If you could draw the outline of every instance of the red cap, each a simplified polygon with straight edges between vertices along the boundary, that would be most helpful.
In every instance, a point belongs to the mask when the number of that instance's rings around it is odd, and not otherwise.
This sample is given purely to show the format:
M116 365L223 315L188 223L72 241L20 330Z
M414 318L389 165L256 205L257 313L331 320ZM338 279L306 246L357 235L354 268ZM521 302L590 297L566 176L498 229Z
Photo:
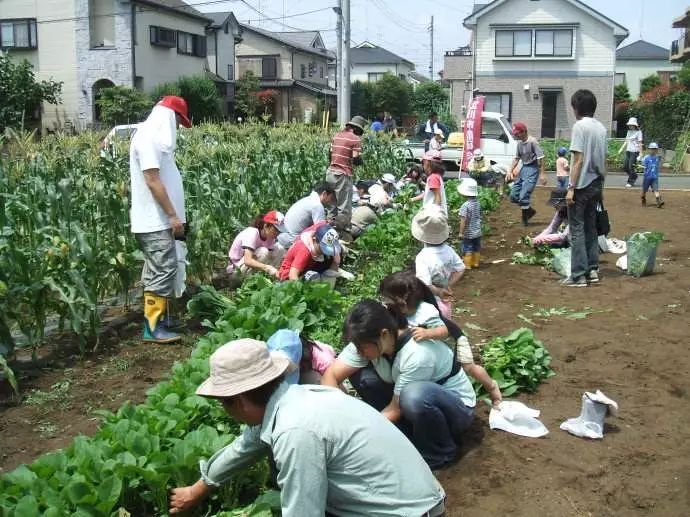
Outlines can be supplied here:
M191 122L188 117L188 107L186 101L182 98L178 96L164 96L158 104L158 105L166 107L176 112L181 118L181 123L184 127L189 128L192 126Z
M512 131L513 135L516 135L524 131L525 132L527 131L527 127L524 123L520 122L518 122L513 125L513 127Z
M284 219L284 215L280 212L274 210L269 212L262 218L265 223L271 224L275 226L282 226Z

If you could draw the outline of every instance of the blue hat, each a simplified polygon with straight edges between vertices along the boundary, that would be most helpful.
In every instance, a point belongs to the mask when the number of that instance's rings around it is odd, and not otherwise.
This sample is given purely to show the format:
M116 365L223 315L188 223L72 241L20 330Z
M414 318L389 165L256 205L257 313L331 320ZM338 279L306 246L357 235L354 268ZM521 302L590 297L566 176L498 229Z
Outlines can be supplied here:
M657 143L656 142L652 142L646 147L649 149L659 149L659 147Z
M568 150L568 149L564 147L560 147L557 152L559 156L564 156L567 154Z
M325 224L318 227L315 232L315 236L322 253L327 256L334 256L342 251L339 241L339 236L336 230L328 224Z
M294 331L286 329L282 329L277 331L268 339L267 344L269 351L274 352L281 352L298 368L287 374L285 378L289 384L297 384L299 380L299 366L302 356L302 343L298 333Z

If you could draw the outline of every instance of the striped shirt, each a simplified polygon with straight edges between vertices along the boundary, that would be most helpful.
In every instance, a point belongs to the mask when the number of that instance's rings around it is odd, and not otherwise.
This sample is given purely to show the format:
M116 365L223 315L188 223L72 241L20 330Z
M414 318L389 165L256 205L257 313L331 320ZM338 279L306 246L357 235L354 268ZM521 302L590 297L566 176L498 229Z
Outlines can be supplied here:
M466 217L466 222L463 235L463 238L472 239L479 237L481 237L481 209L479 203L476 198L466 201L461 207L459 213L460 217Z
M329 168L349 176L353 174L352 164L353 154L355 152L361 153L361 139L350 129L345 129L334 136L331 143L331 162Z

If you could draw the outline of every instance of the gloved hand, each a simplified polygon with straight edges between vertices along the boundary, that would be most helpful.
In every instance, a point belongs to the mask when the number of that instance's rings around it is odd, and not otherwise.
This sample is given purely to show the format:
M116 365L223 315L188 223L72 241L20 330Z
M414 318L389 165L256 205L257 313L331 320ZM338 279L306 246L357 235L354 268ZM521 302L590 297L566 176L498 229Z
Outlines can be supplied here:
M270 276L278 278L278 270L274 267L269 265L266 269L266 273Z
M355 275L342 269L338 269L339 277L349 281L355 279Z

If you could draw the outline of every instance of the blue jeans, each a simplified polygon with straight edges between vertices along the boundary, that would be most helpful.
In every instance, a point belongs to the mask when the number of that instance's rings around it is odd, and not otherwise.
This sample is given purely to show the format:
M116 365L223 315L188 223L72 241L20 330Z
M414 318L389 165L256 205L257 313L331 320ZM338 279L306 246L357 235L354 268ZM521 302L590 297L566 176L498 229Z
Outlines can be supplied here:
M562 189L566 189L568 184L569 178L568 176L561 176L556 178L557 182L557 187Z
M510 194L510 200L514 203L519 204L522 209L528 209L530 206L530 201L531 195L537 183L539 175L539 170L536 163L523 165L517 180L513 183Z
M458 444L464 431L468 429L473 419L474 408L466 407L456 393L447 390L437 383L429 381L412 382L405 386L400 395L400 405L402 413L402 420L396 424L418 450L431 469L439 468L454 460L458 452ZM385 382L378 376L372 366L368 366L351 377L350 381L364 401L380 411L390 403L393 395L393 385Z
M602 197L603 180L597 179L584 188L574 190L574 204L568 208L568 215L571 249L571 277L575 280L586 275L591 271L599 268L599 257L598 234L596 226L596 208Z
M627 184L634 185L636 180L638 176L635 170L639 153L629 152L631 151L626 151L623 169L628 175Z
M481 241L481 237L477 237L472 239L463 238L462 243L462 252L463 254L476 252L480 252Z

